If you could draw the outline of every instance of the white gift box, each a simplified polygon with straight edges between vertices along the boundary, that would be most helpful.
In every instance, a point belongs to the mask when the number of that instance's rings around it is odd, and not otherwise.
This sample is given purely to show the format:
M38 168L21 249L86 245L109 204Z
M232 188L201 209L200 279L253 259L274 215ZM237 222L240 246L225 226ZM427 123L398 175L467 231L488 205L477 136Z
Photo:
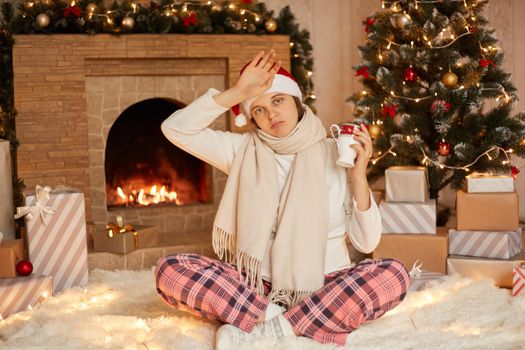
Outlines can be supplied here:
M514 184L514 180L511 176L501 175L492 175L475 174L466 176L467 182L467 192L472 193L495 192L514 192L515 189Z
M386 194L386 202L416 202L423 203L429 199L428 172L427 167L416 166L392 166L385 170Z

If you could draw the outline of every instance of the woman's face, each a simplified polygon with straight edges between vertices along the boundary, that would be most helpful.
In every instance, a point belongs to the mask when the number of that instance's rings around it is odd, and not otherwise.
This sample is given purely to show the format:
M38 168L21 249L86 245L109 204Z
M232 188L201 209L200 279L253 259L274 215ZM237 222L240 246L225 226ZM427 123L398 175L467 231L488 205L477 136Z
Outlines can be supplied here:
M254 100L251 105L251 115L260 129L273 136L278 137L284 137L290 134L297 124L299 119L297 107L293 96L281 93L268 93Z

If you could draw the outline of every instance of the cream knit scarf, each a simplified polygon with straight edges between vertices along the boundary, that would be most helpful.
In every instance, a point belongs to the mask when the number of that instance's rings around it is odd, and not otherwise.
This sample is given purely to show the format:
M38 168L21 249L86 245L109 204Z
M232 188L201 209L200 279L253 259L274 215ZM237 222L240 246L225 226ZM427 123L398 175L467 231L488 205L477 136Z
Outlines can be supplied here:
M326 191L326 145L323 141L327 135L320 119L305 105L305 114L299 123L288 136L281 138L274 137L261 130L250 133L246 141L236 153L215 220L213 231L213 246L216 253L220 258L237 265L240 274L243 269L247 274L244 282L257 290L258 294L263 295L263 286L261 272L261 264L270 239L273 225L277 214L277 227L276 236L271 250L272 290L269 296L270 302L280 302L289 307L293 306L322 287L324 282L324 268L326 244L328 228L328 199ZM277 175L275 154L297 154L280 198L278 192Z

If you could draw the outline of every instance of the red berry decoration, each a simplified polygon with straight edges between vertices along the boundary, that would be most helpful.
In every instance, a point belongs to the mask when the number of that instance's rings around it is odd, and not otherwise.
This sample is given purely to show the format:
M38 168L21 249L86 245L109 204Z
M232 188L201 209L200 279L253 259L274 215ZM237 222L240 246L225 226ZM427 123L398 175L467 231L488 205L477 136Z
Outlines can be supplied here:
M363 78L368 79L370 76L368 69L368 67L364 66L356 70L355 76L363 76Z
M432 113L433 112L435 112L439 110L442 111L447 112L450 110L451 106L449 102L439 99L435 99L437 100L434 100L431 106Z
M474 33L476 33L478 31L478 27L475 25L469 25L468 28L469 32Z
M438 154L442 156L447 156L450 154L451 144L443 140L438 142L437 149Z
M23 276L27 276L31 274L33 270L33 266L31 262L27 260L22 260L18 262L16 266L16 271L18 275Z
M388 115L392 118L394 118L396 114L397 110L397 105L395 104L391 104L393 105L384 105L381 111L381 115L383 116L387 116Z
M493 60L489 60L484 58L482 58L479 63L482 68L485 68L489 66L489 65L495 67L495 62Z
M371 17L367 17L366 19L365 32L369 33L369 28L374 24L375 20L375 19Z
M516 180L517 175L521 172L520 171L516 166L512 166L511 170L511 174L514 180L515 178Z
M416 80L418 76L415 70L411 68L406 68L404 71L404 80L407 81L412 82Z

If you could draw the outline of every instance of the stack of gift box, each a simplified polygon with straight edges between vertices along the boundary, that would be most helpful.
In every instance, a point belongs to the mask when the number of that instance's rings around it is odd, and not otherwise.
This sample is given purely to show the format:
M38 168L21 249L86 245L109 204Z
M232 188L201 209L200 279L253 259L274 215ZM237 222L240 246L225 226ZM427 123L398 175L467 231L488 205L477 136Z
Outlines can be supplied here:
M16 218L24 217L26 226L25 237L15 240L5 240L0 243L0 317L5 318L12 314L33 306L44 298L60 292L67 288L87 285L88 279L86 231L84 194L75 190L65 189L53 191L48 187L36 186L36 192L25 195L25 206L17 208ZM25 266L24 270L17 268L21 263ZM29 261L22 261L28 256Z
M514 188L514 180L511 176L479 174L474 174L466 177L466 191L461 190L457 192L456 205L457 224L455 229L449 229L449 251L450 255L447 261L447 274L458 274L476 279L492 279L495 285L500 287L511 288L516 284L515 291L517 295L525 270L519 268L523 259L522 230L519 224L519 209L518 196ZM514 269L515 282L513 282L513 273Z
M396 166L388 168L385 172L386 187L384 199L380 201L379 207L382 218L382 236L379 244L372 254L373 258L395 258L400 260L412 270L417 272L413 277L411 290L423 289L428 282L445 278L446 269L446 261L448 254L448 238L446 228L436 226L436 200L429 198L428 173L426 167L408 166Z

